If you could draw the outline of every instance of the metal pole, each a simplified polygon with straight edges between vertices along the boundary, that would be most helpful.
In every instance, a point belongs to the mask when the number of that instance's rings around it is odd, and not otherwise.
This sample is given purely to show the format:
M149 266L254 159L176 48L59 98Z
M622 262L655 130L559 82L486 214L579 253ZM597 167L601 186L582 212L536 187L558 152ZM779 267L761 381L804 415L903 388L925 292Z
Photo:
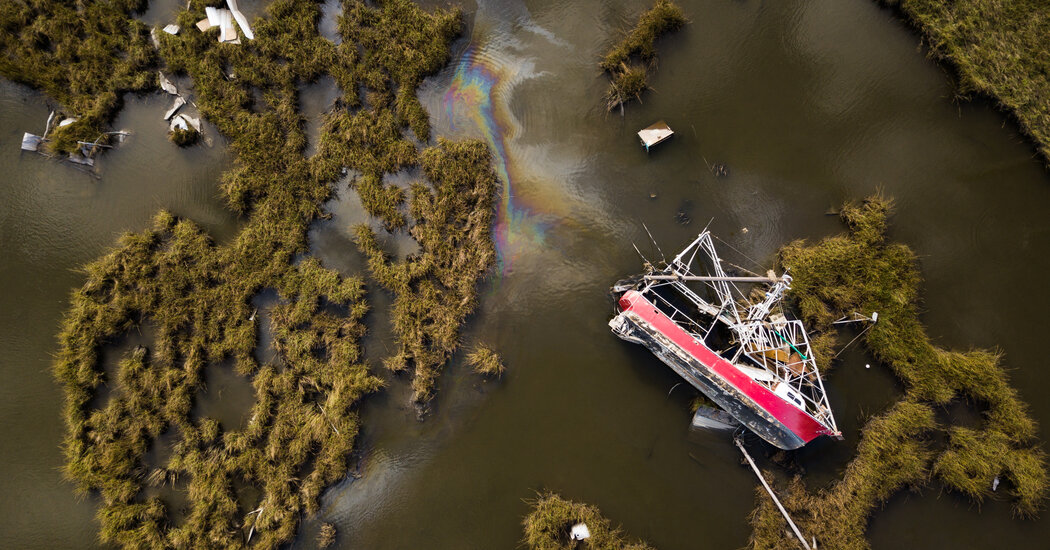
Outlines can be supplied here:
M684 275L644 275L646 281L704 281L708 282L715 281L738 282L756 282L773 283L782 282L781 278L760 277L750 276L739 276L735 277L727 276L706 276Z
M812 550L810 546L806 541L801 533L769 486L750 456L741 443L739 439L734 439L735 443L741 451L765 489L767 491L798 539L806 550Z

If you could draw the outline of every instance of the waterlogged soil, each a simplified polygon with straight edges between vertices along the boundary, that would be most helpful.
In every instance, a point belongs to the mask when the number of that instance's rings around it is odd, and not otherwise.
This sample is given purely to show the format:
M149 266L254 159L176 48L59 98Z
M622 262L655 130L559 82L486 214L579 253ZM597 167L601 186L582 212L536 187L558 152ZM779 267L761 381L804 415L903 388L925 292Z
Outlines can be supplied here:
M340 546L364 548L512 548L518 544L528 500L544 489L600 507L604 515L658 548L733 548L746 543L755 480L723 433L688 433L690 392L649 353L612 337L605 324L613 309L605 292L612 281L639 268L632 242L649 258L660 258L642 226L643 222L668 253L707 225L735 248L734 262L767 266L774 250L795 238L816 239L843 230L828 208L880 189L897 200L889 237L917 251L924 280L923 319L934 342L946 348L994 347L1003 350L1012 381L1040 424L1050 424L1040 320L1050 308L1050 296L1032 289L1050 269L1049 175L1017 129L986 101L955 103L952 76L927 58L917 36L891 12L867 0L764 3L680 1L692 24L658 42L660 64L649 80L654 90L620 114L606 114L601 98L607 84L595 63L642 9L632 1L550 1L468 3L468 36L457 43L449 67L419 89L436 135L485 138L492 145L504 186L497 226L501 262L463 336L465 351L480 342L498 349L509 369L498 382L472 375L459 352L440 381L430 418L418 422L407 379L388 375L389 389L365 402L355 475L326 492L320 515L304 524L296 547L311 547L322 520L337 525ZM17 151L22 131L40 132L48 114L45 96L0 80L0 248L0 354L3 459L0 463L0 531L12 547L85 547L97 540L96 499L76 497L61 476L61 391L49 374L57 327L70 290L84 281L77 267L99 256L124 230L141 231L160 207L198 222L220 242L237 233L238 221L223 206L216 186L229 161L222 141L182 150L167 142L160 118L169 101L161 94L129 98L114 127L134 129L132 139L100 160L98 181L66 165ZM975 505L934 485L920 493L900 493L874 516L868 533L874 548L1029 547L1050 537L1050 520L1015 521L1005 500ZM846 442L817 441L797 456L815 481L831 481L850 458L863 422L898 399L900 388L886 368L852 347L826 382ZM365 272L349 227L364 217L355 194L342 186L327 207L333 218L314 224L310 250L325 266L348 275ZM370 284L365 353L375 366L392 343L383 292ZM203 403L234 423L250 403L239 402L237 380L211 379ZM647 156L633 133L661 118L678 133ZM327 108L323 80L309 97L317 114ZM409 243L383 242L390 253L410 253ZM707 165L725 163L729 175L716 178ZM257 303L261 316L274 304L272 296ZM689 224L675 214L687 204ZM147 13L167 22L160 6Z

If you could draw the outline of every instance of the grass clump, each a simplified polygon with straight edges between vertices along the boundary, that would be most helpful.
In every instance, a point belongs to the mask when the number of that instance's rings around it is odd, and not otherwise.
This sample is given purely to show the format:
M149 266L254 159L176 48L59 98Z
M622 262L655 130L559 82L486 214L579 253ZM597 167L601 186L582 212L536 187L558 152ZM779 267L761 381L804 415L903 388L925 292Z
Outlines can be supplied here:
M1045 30L1050 23L1050 4L1034 0L1007 2L992 0L961 0L950 2L931 0L881 0L898 9L923 32L934 55L949 62L956 68L962 94L979 93L993 98L1016 117L1023 131L1034 140L1045 162L1050 162L1050 111L1045 103L1050 94L1050 36Z
M326 522L322 524L317 540L317 544L319 548L327 548L336 542L337 531L334 525Z
M177 128L169 132L169 140L176 145L180 147L186 147L196 144L199 138L199 133L193 129L185 129Z
M600 67L612 78L612 84L606 95L607 108L610 110L633 99L640 99L641 94L647 89L647 69L636 65L631 60L635 58L639 59L649 68L654 67L656 62L656 51L654 45L656 38L665 33L677 30L688 22L680 8L670 0L656 0L652 8L642 14L634 28L625 36L623 40L609 51L600 62Z
M478 142L442 142L421 152L401 134L410 127L424 134L408 99L394 100L395 94L414 96L415 85L444 62L459 13L440 11L429 15L405 0L370 3L345 0L342 31L346 39L339 47L318 36L318 3L276 0L268 6L268 17L253 22L256 40L226 45L192 28L212 2L194 0L176 18L185 31L175 36L159 32L160 54L170 71L192 77L200 111L228 139L235 166L223 175L221 188L229 206L245 216L242 230L231 242L218 246L193 223L161 211L148 231L122 236L114 250L85 267L86 283L73 293L60 335L54 373L66 391L65 473L80 491L100 494L101 540L127 547L244 547L250 531L252 544L271 549L292 539L302 516L316 512L322 490L344 477L359 428L359 401L384 385L365 365L360 346L367 310L363 278L341 276L307 255L309 225L324 215L323 206L344 168L359 170L379 188L369 210L394 227L407 194L382 188L383 174L419 164L428 182L415 183L408 198L412 236L420 242L421 255L406 262L389 263L377 248L368 248L374 277L396 294L395 315L404 364L415 366L417 379L431 382L457 343L459 326L473 307L477 283L492 260L491 217L494 178L487 149ZM192 412L208 369L229 360L254 388L255 401L243 425L231 427ZM318 154L305 158L305 122L298 107L298 89L324 74L331 74L345 93L324 124ZM108 380L99 359L99 348L146 323L157 328L154 345L127 354L115 380ZM251 301L263 290L276 289L281 301L268 310L276 361L260 365L254 357L258 329ZM145 493L146 484L177 483L189 495L183 520L175 524L166 503ZM162 434L174 434L168 462L150 467L145 458ZM102 383L115 388L103 407L91 404ZM398 32L395 40L379 43L377 21ZM238 487L253 487L260 496L247 503ZM370 99L367 106L359 99L362 87Z
M815 535L823 547L868 549L864 535L870 513L902 487L922 487L931 477L978 502L991 495L993 479L998 476L1009 482L1008 492L1018 516L1033 516L1041 509L1049 484L1045 453L1037 446L1035 424L1008 379L997 354L980 350L958 352L941 349L930 341L918 318L920 280L913 252L905 245L885 242L885 229L893 202L878 195L858 204L847 204L840 213L849 230L847 234L825 239L816 245L794 242L780 250L780 264L792 270L792 296L806 324L831 333L831 321L854 312L879 312L878 322L866 330L861 341L876 358L891 367L906 389L903 399L886 412L871 419L863 429L858 451L839 481L812 493L797 478L789 487L783 502L806 533ZM751 520L754 528L750 544L756 548L777 548L791 544L780 515L763 492ZM980 427L942 426L935 420L934 409L956 400L985 407ZM938 449L930 435L947 431L948 444Z
M14 1L0 2L0 75L41 90L59 102L68 116L77 118L76 122L53 130L48 136L48 147L57 152L69 153L78 151L77 141L96 142L121 106L121 96L127 92L143 92L157 87L157 76L151 69L156 63L156 54L149 37L149 29L132 16L145 8L145 2L138 0L118 0L103 2L67 2L45 0L32 2Z
M482 345L477 345L472 352L467 355L466 359L476 373L488 376L501 376L505 370L505 366L502 361L499 355L489 347Z
M593 506L564 499L556 494L547 492L531 503L533 510L523 519L524 543L530 550L556 550L578 548L592 548L596 550L644 550L652 548L643 542L632 542ZM591 537L581 542L570 540L570 530L576 523L585 523L591 533Z

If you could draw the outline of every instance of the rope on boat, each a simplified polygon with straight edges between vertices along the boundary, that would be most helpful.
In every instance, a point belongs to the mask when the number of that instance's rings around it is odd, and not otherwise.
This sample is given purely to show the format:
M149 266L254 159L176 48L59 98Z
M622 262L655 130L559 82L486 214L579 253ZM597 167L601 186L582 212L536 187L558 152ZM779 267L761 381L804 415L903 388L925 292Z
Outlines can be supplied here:
M774 328L770 327L771 330L775 333L797 353L798 353L804 361L808 359L805 354L801 351L789 340L778 331Z
M812 548L806 540L768 484L750 456L738 438L735 438L734 441L770 496L802 545L807 550L812 550Z

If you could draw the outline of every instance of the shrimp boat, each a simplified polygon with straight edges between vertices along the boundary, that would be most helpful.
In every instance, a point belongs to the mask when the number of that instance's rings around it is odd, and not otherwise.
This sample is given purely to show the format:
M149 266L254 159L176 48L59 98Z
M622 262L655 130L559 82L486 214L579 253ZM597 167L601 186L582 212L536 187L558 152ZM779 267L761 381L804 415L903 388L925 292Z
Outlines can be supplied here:
M786 273L778 277L771 271L765 276L728 276L715 249L711 233L705 230L661 270L647 263L645 273L617 283L612 289L617 302L617 314L609 323L614 334L627 341L645 346L678 374L743 425L774 446L787 450L796 449L823 435L842 440L821 380L809 340L801 321L787 319L780 305L784 292L790 288L791 277Z

